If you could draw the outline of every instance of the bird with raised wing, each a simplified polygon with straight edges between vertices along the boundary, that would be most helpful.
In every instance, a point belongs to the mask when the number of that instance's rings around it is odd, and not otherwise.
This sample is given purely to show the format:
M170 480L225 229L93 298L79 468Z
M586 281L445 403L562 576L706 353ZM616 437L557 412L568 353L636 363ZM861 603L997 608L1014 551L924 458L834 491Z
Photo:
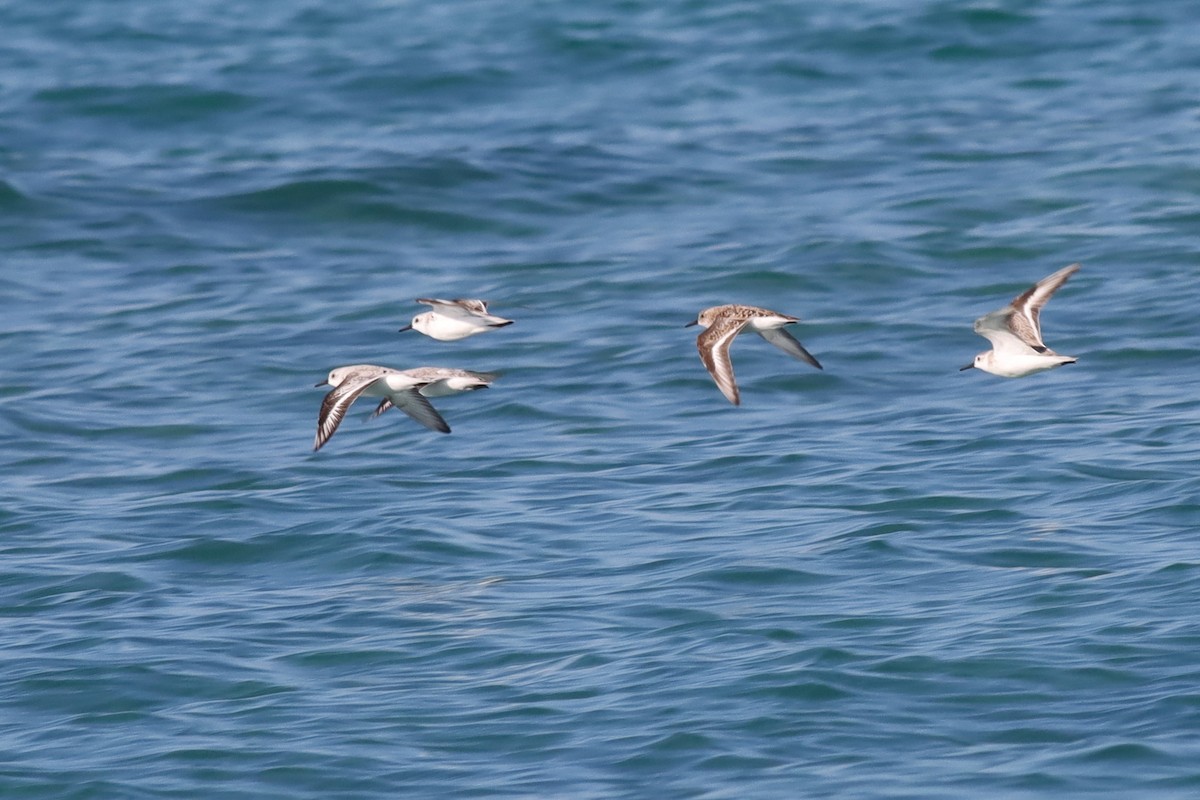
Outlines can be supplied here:
M1057 354L1043 343L1040 322L1040 312L1051 297L1082 265L1076 262L1043 279L1014 299L1008 306L980 317L974 321L974 331L991 342L993 349L976 355L972 363L961 367L960 371L975 368L1006 378L1016 378L1076 362L1076 357Z

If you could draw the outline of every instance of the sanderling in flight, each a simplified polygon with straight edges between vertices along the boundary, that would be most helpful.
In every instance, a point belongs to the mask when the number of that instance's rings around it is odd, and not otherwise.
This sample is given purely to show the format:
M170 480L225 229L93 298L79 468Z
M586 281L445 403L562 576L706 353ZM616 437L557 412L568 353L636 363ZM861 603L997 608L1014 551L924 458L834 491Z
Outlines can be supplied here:
M748 330L757 333L769 342L790 355L822 370L821 364L792 336L782 327L798 322L799 318L752 306L731 304L711 307L701 311L696 320L684 326L699 325L707 329L697 337L697 346L702 361L712 376L718 387L731 403L738 406L740 398L729 354L730 344L739 333Z
M462 370L426 367L403 371L375 365L360 364L340 367L331 370L325 381L317 383L317 387L328 385L335 387L323 399L319 415L314 450L319 450L334 434L349 408L359 396L379 397L383 398L371 417L377 416L394 406L431 430L449 434L451 428L425 397L440 396L486 387L495 376Z
M992 342L993 350L978 354L972 363L962 367L960 371L974 367L1005 378L1016 378L1075 362L1076 357L1060 355L1043 344L1040 325L1040 311L1050 298L1082 265L1074 263L1045 278L1017 297L1008 306L975 319L974 331Z
M443 341L451 341L461 339L496 328L512 325L513 321L488 313L486 301L476 299L454 299L450 300L423 298L418 298L415 302L429 305L434 310L415 315L410 324L400 329L401 332L414 329L432 338Z

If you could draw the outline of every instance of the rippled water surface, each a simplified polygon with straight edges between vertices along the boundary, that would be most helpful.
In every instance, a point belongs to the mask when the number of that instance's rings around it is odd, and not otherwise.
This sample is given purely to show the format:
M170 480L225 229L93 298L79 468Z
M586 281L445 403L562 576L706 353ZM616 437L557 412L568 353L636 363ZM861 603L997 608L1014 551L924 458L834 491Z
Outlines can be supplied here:
M1179 2L847 2L339 3L128 2L0 5L0 365L0 655L0 793L5 797L648 797L1195 797L1200 790L1200 361L1197 344L1200 184L1194 8ZM493 389L434 401L455 431L445 437L359 402L323 451L311 452L322 379L332 366L360 363L501 370ZM1042 314L1047 342L1079 363L1013 382L958 368L987 346L970 322L1070 261L1085 264ZM700 364L688 320L721 302L753 303L803 317L796 334L826 367L819 372L748 336L732 348L743 404L728 405ZM485 297L515 325L452 344L400 332L426 296Z

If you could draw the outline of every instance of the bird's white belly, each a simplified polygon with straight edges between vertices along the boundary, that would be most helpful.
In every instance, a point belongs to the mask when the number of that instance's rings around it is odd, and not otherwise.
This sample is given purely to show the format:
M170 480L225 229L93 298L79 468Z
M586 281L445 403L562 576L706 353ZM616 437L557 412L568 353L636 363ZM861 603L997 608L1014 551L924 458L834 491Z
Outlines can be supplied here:
M451 341L461 339L469 336L485 327L477 322L459 319L439 314L435 314L428 325L428 334L438 340Z
M988 363L979 366L987 372L1006 378L1018 378L1056 367L1073 360L1068 357L1058 356L1048 356L1037 354L1018 354L1006 353L999 358L993 350L992 357Z

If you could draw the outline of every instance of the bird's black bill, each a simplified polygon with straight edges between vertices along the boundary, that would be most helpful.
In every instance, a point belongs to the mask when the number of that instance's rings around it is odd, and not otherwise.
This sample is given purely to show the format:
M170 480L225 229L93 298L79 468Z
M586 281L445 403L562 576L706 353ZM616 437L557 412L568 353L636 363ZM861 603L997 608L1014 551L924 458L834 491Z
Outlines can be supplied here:
M398 328L398 332L404 332L412 329L412 325L411 324L406 326L399 329Z
M960 368L959 371L964 371L975 367L976 366L972 363L973 364L968 364Z
M690 322L689 322L684 325L685 328L688 327L694 326L698 324L698 320L694 320Z
M315 384L314 383L314 387L321 387L329 385L327 380L324 380Z

